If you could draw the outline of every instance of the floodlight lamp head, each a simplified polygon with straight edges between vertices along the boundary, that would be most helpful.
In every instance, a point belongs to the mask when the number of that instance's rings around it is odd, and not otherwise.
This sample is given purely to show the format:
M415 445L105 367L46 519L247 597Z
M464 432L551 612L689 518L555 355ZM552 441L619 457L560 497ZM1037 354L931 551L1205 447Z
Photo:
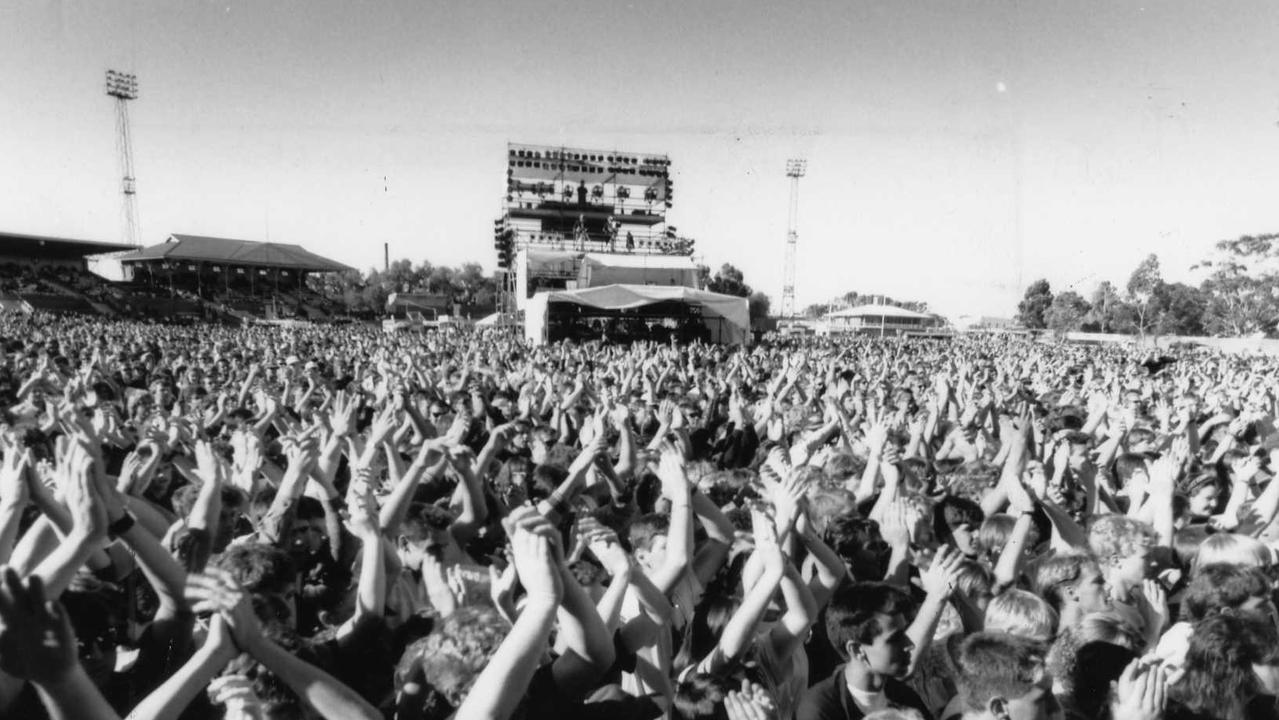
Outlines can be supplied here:
M796 178L804 176L806 172L806 159L788 159L786 166L786 176Z

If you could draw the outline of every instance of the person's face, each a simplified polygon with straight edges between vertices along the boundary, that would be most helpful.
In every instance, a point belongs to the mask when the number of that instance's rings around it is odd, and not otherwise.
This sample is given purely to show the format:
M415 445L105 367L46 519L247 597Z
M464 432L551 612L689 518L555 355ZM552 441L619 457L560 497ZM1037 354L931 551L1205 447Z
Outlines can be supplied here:
M1220 493L1219 488L1215 485L1207 485L1196 491L1190 498L1188 509L1191 515L1197 517L1206 517L1212 515L1216 509Z
M1032 687L1030 691L1020 697L1004 699L999 708L995 707L996 703L992 702L991 714L1002 720L1054 720L1061 717L1061 710L1051 690L1051 678L1046 677L1040 683Z
M302 551L308 554L314 554L320 551L326 538L326 531L323 518L312 518L307 520L296 520L292 527L293 545L295 549Z
M856 658L861 662L873 673L883 676L896 678L905 675L909 668L911 651L914 645L906 633L908 625L903 615L899 613L891 615L883 614L876 615L880 631L871 643L860 645L850 642L850 657Z
M964 523L952 529L951 533L955 548L961 552L965 557L976 558L979 554L976 539L976 533L971 525Z
M667 538L664 534L653 537L647 550L638 550L635 554L635 558L645 571L651 573L664 566L667 549Z
M1106 591L1105 582L1099 569L1087 565L1082 571L1077 583L1073 590L1073 598L1083 613L1101 612L1109 609L1111 603Z
M1114 578L1135 586L1139 585L1145 577L1149 548L1142 548L1128 557L1111 559L1114 570Z

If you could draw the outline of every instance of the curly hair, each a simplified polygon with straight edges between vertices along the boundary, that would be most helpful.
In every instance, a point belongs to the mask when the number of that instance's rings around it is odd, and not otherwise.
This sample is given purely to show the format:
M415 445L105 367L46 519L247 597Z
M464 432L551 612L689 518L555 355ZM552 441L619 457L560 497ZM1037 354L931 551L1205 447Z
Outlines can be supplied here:
M248 543L229 547L216 561L215 566L230 573L243 588L253 594L282 594L290 587L297 584L299 570L295 563L286 552L273 546L257 543Z
M1248 612L1213 615L1196 624L1186 653L1185 674L1170 690L1170 696L1191 711L1223 720L1245 720L1245 705L1261 692L1260 681L1253 669L1254 665L1279 665L1279 639L1272 624L1263 616Z
M402 655L395 674L397 691L401 691L416 669L420 670L427 684L441 695L454 707L458 707L466 697L474 683L508 634L511 627L494 608L481 606L464 606L455 611L435 627L429 635L411 644Z
M1260 569L1239 565L1218 563L1202 566L1187 588L1182 600L1181 619L1188 622L1198 622L1217 612L1238 609L1254 598L1269 599L1271 589L1269 580Z
M735 689L726 679L718 676L703 674L695 674L678 684L673 700L671 717L675 720L727 720L724 701L729 692Z
M1089 529L1088 535L1090 548L1099 561L1103 563L1111 559L1118 559L1131 557L1151 546L1155 538L1155 533L1149 524L1120 515L1108 514L1097 519Z

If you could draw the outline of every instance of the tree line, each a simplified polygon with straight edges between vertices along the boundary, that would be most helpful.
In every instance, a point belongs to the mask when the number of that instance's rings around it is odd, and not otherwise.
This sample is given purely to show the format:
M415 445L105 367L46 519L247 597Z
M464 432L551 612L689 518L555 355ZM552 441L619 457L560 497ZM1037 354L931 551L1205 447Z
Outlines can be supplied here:
M1054 294L1046 278L1031 282L1018 306L1017 319L1024 327L1062 332L1076 331L1131 334L1246 337L1251 336L1275 337L1279 328L1279 233L1219 241L1211 257L1193 266L1208 272L1198 286L1163 280L1158 256L1152 253L1139 263L1121 289L1107 280L1099 284L1088 299L1071 289Z

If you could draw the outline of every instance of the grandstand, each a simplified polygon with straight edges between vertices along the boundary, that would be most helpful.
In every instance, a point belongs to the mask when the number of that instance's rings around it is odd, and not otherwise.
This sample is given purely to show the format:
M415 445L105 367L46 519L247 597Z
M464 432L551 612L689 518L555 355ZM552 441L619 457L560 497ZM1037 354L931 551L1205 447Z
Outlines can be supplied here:
M199 306L208 315L245 322L288 320L327 320L344 310L341 304L313 290L306 281L313 274L352 270L349 266L318 255L294 244L272 243L181 234L173 234L164 242L134 251L119 258L131 286L137 293L184 304L183 312Z
M118 314L121 309L119 305L124 293L113 284L89 271L88 258L130 250L130 246L117 243L39 236L15 233L0 233L0 310L21 312L42 311L59 313L66 312L111 315Z

